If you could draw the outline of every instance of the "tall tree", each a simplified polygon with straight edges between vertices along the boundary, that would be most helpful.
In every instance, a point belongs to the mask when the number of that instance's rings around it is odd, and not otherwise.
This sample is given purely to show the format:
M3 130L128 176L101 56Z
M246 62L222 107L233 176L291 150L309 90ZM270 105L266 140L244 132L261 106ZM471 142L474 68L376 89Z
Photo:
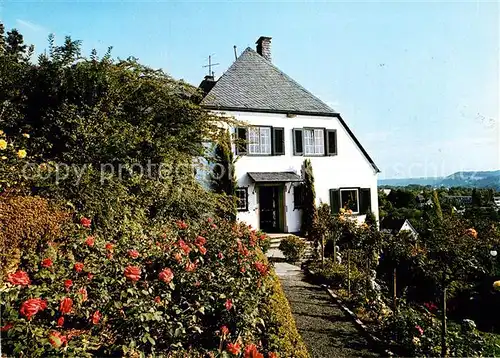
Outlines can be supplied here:
M315 193L314 180L312 165L309 159L305 159L303 164L304 192L304 201L302 217L302 225L301 227L302 235L307 238L311 238L317 218L316 195Z
M234 167L234 155L231 146L231 139L228 131L224 129L224 133L221 137L220 141L216 144L214 152L214 157L213 161L215 164L213 171L213 179L211 183L211 187L214 192L223 195L222 200L230 202L228 206L223 206L224 210L220 211L218 214L231 220L235 220L237 213L237 205L235 196L236 182Z

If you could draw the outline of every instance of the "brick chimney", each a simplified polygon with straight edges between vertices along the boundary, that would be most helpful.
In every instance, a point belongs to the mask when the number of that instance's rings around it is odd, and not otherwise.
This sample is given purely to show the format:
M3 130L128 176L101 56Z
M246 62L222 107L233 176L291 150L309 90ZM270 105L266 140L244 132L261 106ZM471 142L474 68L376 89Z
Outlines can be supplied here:
M269 37L262 36L257 40L256 45L257 43L256 51L262 56L269 61L271 61L271 39L273 38Z

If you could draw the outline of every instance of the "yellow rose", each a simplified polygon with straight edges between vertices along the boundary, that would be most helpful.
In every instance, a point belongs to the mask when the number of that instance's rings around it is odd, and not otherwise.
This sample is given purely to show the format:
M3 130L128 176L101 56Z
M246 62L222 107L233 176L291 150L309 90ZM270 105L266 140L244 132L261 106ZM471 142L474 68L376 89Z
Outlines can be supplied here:
M1 158L0 156L0 159L5 160L8 158L6 156L2 156Z
M493 289L496 289L494 290L500 291L500 280L496 281L493 284Z
M7 148L7 142L5 140L1 139L0 140L0 150L3 150Z
M27 133L23 133L23 135L22 133L23 137L28 138L30 138L30 135Z
M17 153L18 158L21 158L22 159L26 157L27 156L27 152L24 150L19 150Z
M0 136L3 136L4 135L4 131L2 130L0 130Z

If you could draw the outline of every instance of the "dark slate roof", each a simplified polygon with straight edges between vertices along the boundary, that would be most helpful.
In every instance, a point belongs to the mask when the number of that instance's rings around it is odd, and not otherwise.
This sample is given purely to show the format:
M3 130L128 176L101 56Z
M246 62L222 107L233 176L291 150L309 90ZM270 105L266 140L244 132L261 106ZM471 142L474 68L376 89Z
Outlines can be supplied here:
M201 102L203 106L215 109L256 109L277 112L304 113L331 115L337 113L319 99L313 95L296 82L251 48L247 48L221 77Z
M281 182L299 182L303 179L298 175L292 172L248 172L249 177L255 182L258 183Z
M407 219L397 219L391 218L385 217L387 218L382 219L380 223L380 226L381 230L387 230L396 233L400 231L406 220Z

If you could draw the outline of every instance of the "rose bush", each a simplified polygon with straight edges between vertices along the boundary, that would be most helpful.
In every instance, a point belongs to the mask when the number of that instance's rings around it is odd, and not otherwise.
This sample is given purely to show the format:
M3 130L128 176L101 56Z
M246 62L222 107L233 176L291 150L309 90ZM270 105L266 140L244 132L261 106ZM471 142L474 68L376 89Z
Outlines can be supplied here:
M76 226L74 233L63 240L49 243L37 254L29 253L1 290L0 300L3 329L2 350L9 355L39 356L46 355L96 355L103 356L139 352L160 354L190 348L201 353L270 355L268 332L275 329L260 313L259 307L269 294L271 285L267 279L270 269L260 250L260 241L265 239L246 226L222 221L198 224L184 223L163 226L162 230L136 239L133 244L126 240L110 243L97 235L93 237L93 245L88 245L89 222L81 220Z

